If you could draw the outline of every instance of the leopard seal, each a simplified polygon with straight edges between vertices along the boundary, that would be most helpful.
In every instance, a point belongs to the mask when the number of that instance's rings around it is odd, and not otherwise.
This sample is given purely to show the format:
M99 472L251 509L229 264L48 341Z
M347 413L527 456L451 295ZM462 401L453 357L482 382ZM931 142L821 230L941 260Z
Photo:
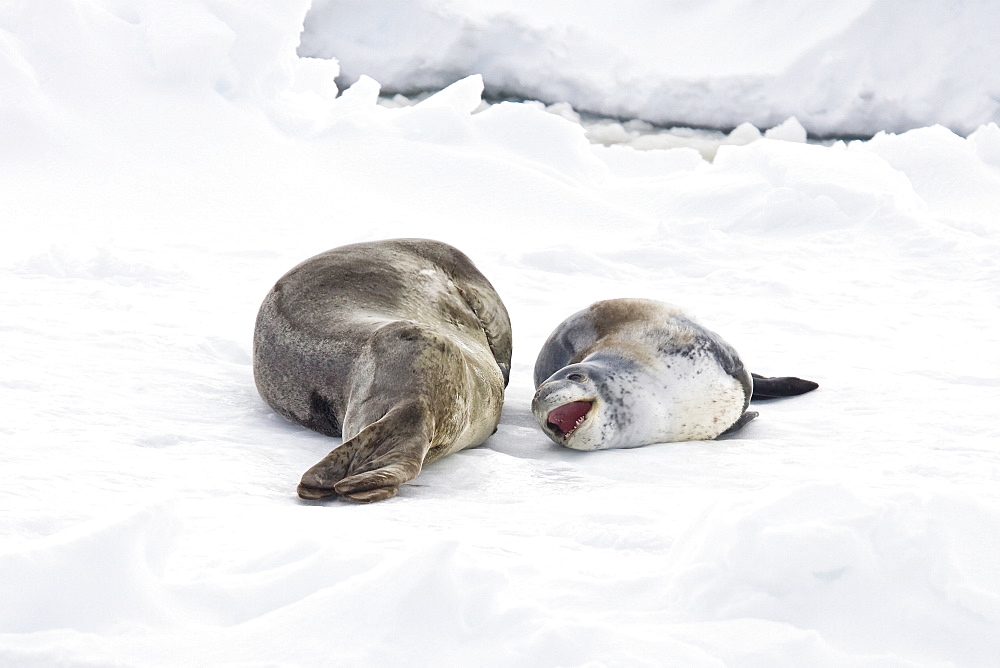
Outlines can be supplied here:
M420 239L397 239L348 244L304 260L281 277L263 300L256 321L253 346L254 379L260 395L280 416L329 436L343 436L343 442L303 475L297 490L300 497L312 500L337 495L352 501L371 502L394 497L400 485L418 475L423 466L453 452L483 443L497 428L510 367L512 338L508 312L496 291L465 254L442 242Z
M719 336L676 307L655 300L626 298L600 301L566 319L552 333L538 355L534 369L535 392L531 411L544 432L556 443L576 450L591 450L636 447L652 443L710 439L738 430L759 414L747 410L750 400L802 394L818 387L817 383L792 377L768 378L748 372L734 349Z

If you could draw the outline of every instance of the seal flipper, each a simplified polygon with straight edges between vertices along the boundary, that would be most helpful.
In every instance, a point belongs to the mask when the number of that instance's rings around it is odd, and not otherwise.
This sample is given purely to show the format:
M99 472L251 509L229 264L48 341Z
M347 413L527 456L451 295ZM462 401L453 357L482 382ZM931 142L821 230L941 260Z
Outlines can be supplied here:
M418 475L431 444L428 429L414 429L415 424L427 425L427 413L414 403L401 407L397 407L331 452L304 474L298 487L298 494L301 498L315 500L339 494L350 501L371 502L392 498L398 491L398 487Z
M719 435L719 437L728 435L740 430L747 424L754 419L760 414L755 411L745 411L735 423Z
M346 448L342 445L331 452L303 475L297 489L298 497L309 500L319 500L336 494L334 487L335 483L343 478L350 464L350 448Z
M795 377L766 377L752 373L753 387L752 399L766 399L801 395L818 388L818 384L812 381L802 379Z

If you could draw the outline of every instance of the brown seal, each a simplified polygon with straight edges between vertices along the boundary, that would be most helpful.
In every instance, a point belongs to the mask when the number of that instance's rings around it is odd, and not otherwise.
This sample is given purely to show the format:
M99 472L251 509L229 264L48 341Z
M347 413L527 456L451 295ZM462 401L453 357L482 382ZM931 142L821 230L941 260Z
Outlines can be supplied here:
M282 277L264 299L257 318L254 340L254 376L260 394L277 413L299 424L331 436L343 436L344 442L304 474L297 492L302 498L315 499L336 495L355 501L372 502L395 496L400 485L414 478L424 466L447 454L483 443L497 428L510 367L512 334L507 310L493 287L462 252L442 242L417 239L399 239L354 244L336 248L304 261Z

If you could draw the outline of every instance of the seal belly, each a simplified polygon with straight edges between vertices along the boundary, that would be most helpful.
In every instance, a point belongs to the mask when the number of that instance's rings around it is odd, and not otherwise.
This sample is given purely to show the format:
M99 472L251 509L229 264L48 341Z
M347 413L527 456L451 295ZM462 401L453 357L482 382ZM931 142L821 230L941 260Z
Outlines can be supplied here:
M650 442L666 442L714 439L738 420L744 409L746 397L743 385L738 379L725 373L711 357L702 356L695 358L680 357L672 359L656 377L662 384L657 392L658 400L652 403L661 411L651 422L654 428L647 436Z

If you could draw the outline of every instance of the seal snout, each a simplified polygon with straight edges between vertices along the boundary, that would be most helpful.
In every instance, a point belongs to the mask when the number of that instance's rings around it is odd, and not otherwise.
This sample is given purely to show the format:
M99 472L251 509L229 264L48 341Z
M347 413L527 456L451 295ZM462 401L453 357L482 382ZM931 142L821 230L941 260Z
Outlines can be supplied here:
M563 438L570 436L579 426L583 424L593 406L593 401L573 401L557 407L548 413L546 421L547 426Z

